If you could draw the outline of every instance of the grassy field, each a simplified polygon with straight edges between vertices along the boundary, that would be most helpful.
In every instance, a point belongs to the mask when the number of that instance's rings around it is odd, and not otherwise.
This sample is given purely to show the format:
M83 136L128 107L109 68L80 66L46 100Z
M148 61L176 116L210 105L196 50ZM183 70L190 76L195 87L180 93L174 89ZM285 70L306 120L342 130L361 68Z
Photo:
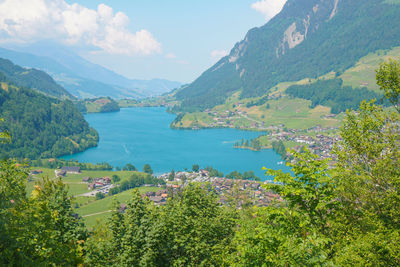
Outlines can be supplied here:
M375 77L376 75L375 70L378 68L379 64L390 59L400 59L400 47L396 47L390 50L380 50L376 52L370 54L360 59L355 65L355 66L347 70L339 77L343 79L345 86L362 87L366 87L377 92L379 91L379 87L376 83Z
M79 207L75 210L79 215L83 217L86 225L89 229L95 225L97 220L104 220L108 218L113 207L112 206L114 199L122 203L127 203L131 199L133 190L136 190L132 189L115 195L113 196L109 196L103 199L99 200L95 200L94 198L86 197L78 197L75 199L75 203L78 203ZM141 187L137 189L142 194L151 191L155 192L161 189L157 187Z
M248 116L256 120L264 122L265 125L276 125L283 124L285 127L295 129L307 129L320 124L322 127L335 126L339 125L341 121L334 119L324 119L323 116L330 114L330 108L321 106L310 109L311 101L297 98L291 99L284 97L283 98L268 101L269 107L268 109L265 105L253 107L247 110Z
M92 178L99 177L104 177L106 176L111 177L114 175L118 175L121 179L121 181L128 179L132 174L134 172L126 171L82 171L82 174L68 174L64 177L61 178L63 182L68 185L69 189L69 195L74 196L81 194L89 192L87 188L87 183L82 183L82 178L87 176ZM37 181L44 177L54 178L55 176L54 169L51 169L35 167L34 169L39 169L44 172L41 174L32 176L31 180L27 184L27 189L28 195L32 191L34 186ZM146 174L138 173L144 175Z
M227 108L232 111L236 110L245 111L247 115L233 121L236 128L244 126L250 127L254 122L262 123L266 126L283 124L286 128L301 129L307 129L314 126L319 125L323 127L336 127L340 125L340 119L327 119L323 117L330 114L330 108L322 106L318 106L310 109L311 101L302 99L283 97L281 98L267 101L266 104L259 106L255 106L247 108L245 104L240 107L233 108L231 103L216 107L214 110L220 112ZM213 122L212 117L205 113L193 113L189 114L186 114L181 123L186 127L193 125L194 119L198 125L206 125ZM252 99L246 99L245 102L256 101L260 98L254 98Z
M76 209L76 212L83 217L86 224L89 228L94 226L97 220L102 220L108 217L113 200L115 199L122 203L126 203L131 197L133 189L112 196L108 196L101 200L97 200L93 197L81 197L83 196L76 197L77 195L89 192L87 184L82 182L82 177L101 177L117 175L121 178L121 181L128 179L132 175L133 171L82 171L82 174L68 174L64 177L62 177L62 181L69 187L69 194L73 199L73 205ZM50 169L38 167L34 167L32 170L40 170L44 173L32 176L31 177L26 186L27 194L31 193L34 187L35 183L40 181L44 177L55 178L54 169ZM137 188L141 194L149 191L153 191L155 192L161 189L157 187L142 187ZM143 175L145 174L138 172L134 172Z

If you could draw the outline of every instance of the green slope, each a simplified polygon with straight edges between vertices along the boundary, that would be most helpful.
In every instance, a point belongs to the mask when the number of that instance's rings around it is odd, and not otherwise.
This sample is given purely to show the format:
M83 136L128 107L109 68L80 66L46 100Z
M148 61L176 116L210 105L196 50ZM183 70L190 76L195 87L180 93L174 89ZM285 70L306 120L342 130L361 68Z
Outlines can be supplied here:
M67 100L64 101L51 98L24 87L19 87L8 81L6 77L0 73L0 81L1 85L0 94L0 117L5 119L0 126L0 130L6 130L12 135L12 142L9 144L1 144L0 157L34 158L41 157L55 157L67 154L78 152L97 145L98 139L98 135L96 131L88 125L84 118L71 101Z
M61 86L55 82L51 76L44 72L36 69L26 69L14 64L9 60L0 58L0 72L2 72L8 80L14 83L19 86L29 87L30 88L45 94L51 96L58 98L66 99L73 99L74 97L67 91Z
M205 72L195 81L187 87L176 94L177 98L182 101L182 110L190 111L208 108L222 103L234 92L240 90L242 97L264 96L271 88L282 82L297 81L306 78L315 78L330 72L343 72L353 66L360 58L380 49L388 49L400 45L400 6L391 4L381 0L366 0L362 1L346 0L289 0L280 14L263 26L249 31L244 40L235 45L230 54Z

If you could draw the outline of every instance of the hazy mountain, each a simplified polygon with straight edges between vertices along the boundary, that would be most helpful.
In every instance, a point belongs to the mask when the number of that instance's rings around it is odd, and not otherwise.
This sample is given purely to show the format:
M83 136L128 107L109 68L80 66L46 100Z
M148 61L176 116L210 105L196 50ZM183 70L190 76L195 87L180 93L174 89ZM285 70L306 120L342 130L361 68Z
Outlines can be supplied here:
M355 64L361 57L379 49L387 49L400 45L400 1L363 0L288 0L281 12L262 27L251 29L242 41L236 44L228 56L223 58L187 87L176 94L177 98L183 101L182 108L187 110L202 109L223 103L233 92L240 91L242 97L260 96L266 93L274 86L280 82L300 80L304 78L315 78L332 71L341 72Z
M52 43L41 42L27 47L17 47L18 51L8 49L0 48L0 57L7 58L21 65L38 68L47 72L58 82L73 94L79 97L88 97L109 96L117 98L128 97L133 97L137 98L158 95L170 91L175 88L180 87L181 83L177 82L160 79L146 80L139 80L129 79L99 65L91 63L65 47Z

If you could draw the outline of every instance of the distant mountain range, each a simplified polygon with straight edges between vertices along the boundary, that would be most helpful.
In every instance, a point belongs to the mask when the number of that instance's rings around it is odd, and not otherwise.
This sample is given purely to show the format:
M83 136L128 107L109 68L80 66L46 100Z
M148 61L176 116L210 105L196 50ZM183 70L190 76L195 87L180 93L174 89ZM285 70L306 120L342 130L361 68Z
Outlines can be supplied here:
M48 73L61 85L73 95L80 98L107 96L115 98L140 98L159 95L170 91L181 86L181 83L162 79L142 80L135 80L127 78L101 66L88 61L64 47L51 43L39 43L22 49L25 51L18 51L4 48L0 48L0 57L8 59L21 66L39 69Z
M268 93L273 87L282 82L298 81L305 78L316 78L333 71L339 74L353 66L361 58L374 51L400 46L400 0L288 0L281 12L262 27L251 29L242 41L236 44L229 54L205 72L191 84L177 92L176 96L182 103L181 110L188 111L203 110L224 103L227 98L236 92L240 92L241 98L262 96Z

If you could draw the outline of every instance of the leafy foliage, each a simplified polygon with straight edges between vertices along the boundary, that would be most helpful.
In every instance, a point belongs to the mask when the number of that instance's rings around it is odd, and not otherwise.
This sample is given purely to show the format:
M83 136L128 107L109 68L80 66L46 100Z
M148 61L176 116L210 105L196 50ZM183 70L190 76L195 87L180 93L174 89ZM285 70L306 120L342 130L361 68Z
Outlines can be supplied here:
M10 160L2 160L0 164L0 240L0 265L9 266L62 265L76 265L82 262L83 244L87 236L87 232L73 211L71 205L71 201L67 194L67 187L59 180L44 179L41 183L37 184L31 196L27 196L25 190L25 184L28 178L27 170Z
M393 104L396 109L400 112L400 62L390 60L389 62L382 63L377 71L376 79L377 83L384 92L386 98Z
M89 265L98 265L105 262L111 263L111 265L136 266L210 266L222 261L221 254L233 235L234 216L218 206L214 195L198 187L190 186L170 199L165 206L157 207L152 206L141 198L138 192L134 193L131 201L128 206L124 215L116 210L112 216L105 234L100 235L108 237L104 240L95 235L88 239L88 254L86 258ZM108 255L106 251L112 252Z

